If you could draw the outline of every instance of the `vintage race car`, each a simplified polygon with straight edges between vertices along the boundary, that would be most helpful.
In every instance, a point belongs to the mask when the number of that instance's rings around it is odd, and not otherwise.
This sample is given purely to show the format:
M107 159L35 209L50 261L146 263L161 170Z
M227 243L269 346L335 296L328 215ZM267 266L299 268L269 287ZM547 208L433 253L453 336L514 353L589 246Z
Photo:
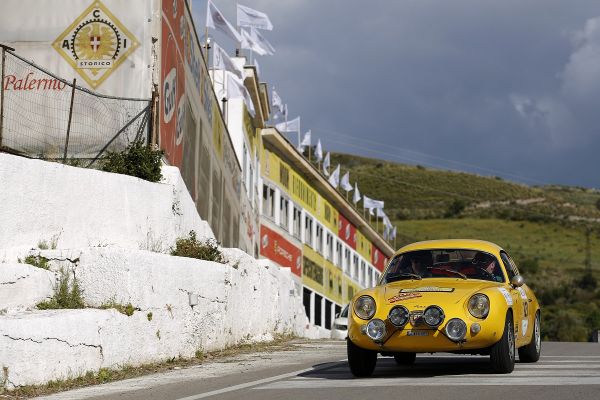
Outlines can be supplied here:
M492 368L496 373L509 373L513 371L517 350L520 362L536 362L540 356L541 347L540 324L540 306L532 290L526 285L515 264L506 251L493 243L476 240L436 240L410 244L400 249L389 263L376 287L360 291L352 298L348 322L347 354L351 372L356 376L370 376L375 368L378 354L394 357L398 364L413 364L417 353L447 352L473 354L489 354Z

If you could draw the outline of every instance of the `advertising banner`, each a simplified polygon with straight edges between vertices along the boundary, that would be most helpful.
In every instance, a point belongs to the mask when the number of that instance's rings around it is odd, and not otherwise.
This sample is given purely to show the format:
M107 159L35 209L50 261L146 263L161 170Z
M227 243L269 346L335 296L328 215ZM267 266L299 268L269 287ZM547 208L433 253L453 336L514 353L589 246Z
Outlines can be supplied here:
M341 214L339 214L338 227L338 236L348 245L353 249L356 250L357 236L357 231L355 226L351 223Z
M56 0L50 1L28 0L3 0L0 15L0 37L3 43L16 49L16 53L68 81L76 78L79 85L106 95L131 98L151 98L153 60L152 59L153 9L158 2L143 0ZM14 80L24 82L29 71L23 71L24 76L16 76Z
M381 272L384 270L387 263L387 259L381 250L374 245L372 245L372 249L371 253L372 257L371 262L374 267Z
M301 249L297 247L287 240L281 235L269 228L261 224L260 232L261 240L261 247L260 251L261 255L277 263L283 267L290 268L292 273L298 276L302 276L302 253Z

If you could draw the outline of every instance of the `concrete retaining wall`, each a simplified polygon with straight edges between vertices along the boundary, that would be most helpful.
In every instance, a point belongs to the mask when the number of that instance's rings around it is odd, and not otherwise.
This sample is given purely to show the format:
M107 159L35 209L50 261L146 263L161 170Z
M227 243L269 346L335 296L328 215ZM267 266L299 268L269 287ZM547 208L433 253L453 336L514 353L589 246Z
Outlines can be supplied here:
M0 387L10 388L78 376L88 371L162 361L175 357L193 357L197 351L209 351L240 343L271 339L275 334L284 333L314 337L321 333L314 328L308 328L301 295L294 291L294 283L289 270L279 268L266 260L256 260L237 249L223 249L227 264L164 255L177 239L195 229L200 239L213 237L208 225L201 220L176 168L163 167L164 183L150 183L135 178L0 154L0 304ZM37 310L35 306L53 295L61 270L78 279L87 308L79 310ZM132 316L98 308L111 302L131 305L137 309ZM21 263L28 254L48 258L49 270ZM190 297L198 300L196 305L190 306ZM47 246L57 249L38 249Z

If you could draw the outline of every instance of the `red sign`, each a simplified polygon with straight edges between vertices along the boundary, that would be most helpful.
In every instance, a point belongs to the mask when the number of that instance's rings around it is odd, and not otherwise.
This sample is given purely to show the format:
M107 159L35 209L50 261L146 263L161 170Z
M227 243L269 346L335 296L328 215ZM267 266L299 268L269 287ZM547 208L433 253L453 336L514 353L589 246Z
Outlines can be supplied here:
M300 249L288 241L283 236L263 225L262 224L260 229L261 241L260 251L261 255L275 262L283 267L290 268L292 273L298 276L302 276L302 253Z
M184 19L184 5L183 0L162 1L162 31L161 54L161 87L160 105L161 109L160 116L160 145L171 165L182 167L183 147L182 143L183 131L183 113L185 89L184 62L184 44L181 26Z
M378 270L381 272L384 270L387 262L387 259L381 250L380 250L374 245L372 245L371 258L372 258L371 262L376 268Z
M339 214L338 227L338 236L347 244L353 249L356 250L357 235L356 234L356 227L351 223L341 214Z

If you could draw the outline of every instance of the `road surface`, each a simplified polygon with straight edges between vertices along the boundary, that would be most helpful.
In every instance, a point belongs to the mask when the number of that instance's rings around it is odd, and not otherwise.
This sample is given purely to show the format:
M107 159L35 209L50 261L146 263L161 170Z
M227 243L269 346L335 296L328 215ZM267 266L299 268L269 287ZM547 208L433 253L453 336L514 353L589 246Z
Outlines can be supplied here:
M473 398L489 400L500 399L579 399L600 399L600 343L543 343L541 360L533 364L517 364L513 373L505 375L493 374L488 365L488 357L445 354L419 355L413 367L397 366L392 358L379 358L373 377L357 379L350 374L346 360L345 341L321 341L316 342L300 342L291 350L240 355L190 368L61 393L43 398L50 400L92 399L97 400L193 400L205 399L224 400L234 399L255 400L372 399L400 398L405 399L444 400Z

